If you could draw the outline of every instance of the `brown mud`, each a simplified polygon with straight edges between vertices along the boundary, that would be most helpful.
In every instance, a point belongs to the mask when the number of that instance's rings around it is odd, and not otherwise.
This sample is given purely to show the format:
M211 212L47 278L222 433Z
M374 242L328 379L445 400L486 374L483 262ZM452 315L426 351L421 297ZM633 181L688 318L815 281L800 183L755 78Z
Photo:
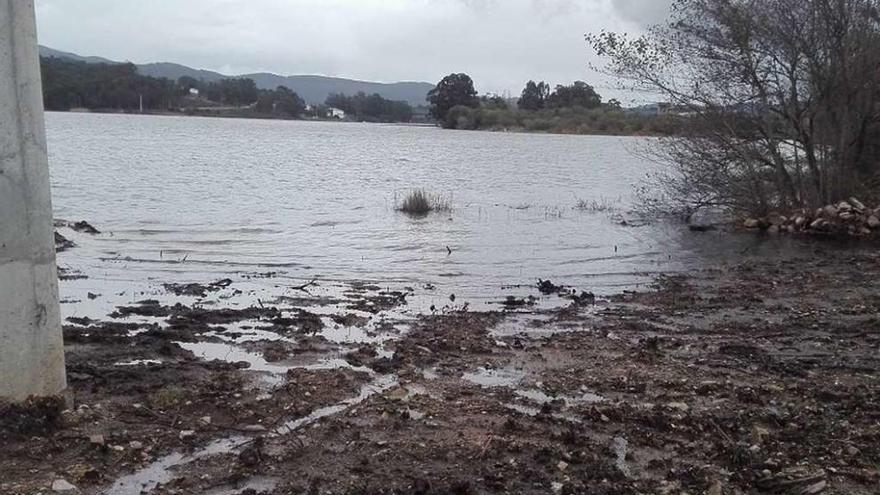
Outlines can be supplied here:
M880 481L880 254L818 251L813 257L779 260L753 259L688 275L659 277L653 290L625 293L603 301L542 281L533 292L559 298L562 308L538 311L525 298L497 306L498 312L449 311L417 317L407 330L383 344L342 345L327 341L318 332L326 323L297 298L251 308L222 309L147 301L121 308L105 321L74 319L65 324L68 375L77 405L60 414L47 403L2 410L0 494L50 493L53 482L64 479L83 494L126 493L113 487L134 485L156 494L300 494L592 493L603 494L877 494ZM285 362L303 355L334 355L350 367L292 368L269 388L247 363L203 359L181 346L234 335L243 321L282 339L246 344L269 362ZM406 303L407 293L355 286L332 321L341 326L364 327L367 316ZM156 472L157 486L138 474L147 467ZM221 439L236 439L224 448L210 447ZM201 287L182 286L189 293L201 294Z

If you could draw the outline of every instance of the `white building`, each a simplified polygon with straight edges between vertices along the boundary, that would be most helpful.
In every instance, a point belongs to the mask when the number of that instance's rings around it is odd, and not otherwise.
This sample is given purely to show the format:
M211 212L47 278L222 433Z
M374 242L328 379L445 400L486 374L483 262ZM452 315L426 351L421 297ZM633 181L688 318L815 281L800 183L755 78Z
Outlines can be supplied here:
M336 108L332 107L328 107L327 114L329 118L345 119L346 114L343 110Z

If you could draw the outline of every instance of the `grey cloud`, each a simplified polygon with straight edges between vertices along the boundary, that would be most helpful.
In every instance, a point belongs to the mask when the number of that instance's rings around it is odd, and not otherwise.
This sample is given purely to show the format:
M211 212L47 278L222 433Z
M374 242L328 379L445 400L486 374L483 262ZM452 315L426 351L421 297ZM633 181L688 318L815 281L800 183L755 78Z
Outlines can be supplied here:
M168 61L229 73L266 71L287 74L321 74L379 81L408 80L434 81L451 72L471 73L480 91L518 93L527 79L542 79L555 84L581 79L602 86L599 76L587 70L593 56L583 39L584 33L603 30L631 30L640 10L635 0L529 0L187 0L153 0L146 2L107 0L36 0L40 42L61 50L137 62ZM657 0L641 1L644 12L658 12Z
M612 0L613 6L620 16L631 21L643 26L653 25L664 21L668 16L673 0Z

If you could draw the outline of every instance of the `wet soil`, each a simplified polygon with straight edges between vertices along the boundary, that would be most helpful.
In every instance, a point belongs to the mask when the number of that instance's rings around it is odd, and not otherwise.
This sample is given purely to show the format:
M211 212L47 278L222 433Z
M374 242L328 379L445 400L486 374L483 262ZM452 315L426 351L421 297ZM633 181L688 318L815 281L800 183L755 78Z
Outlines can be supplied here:
M118 480L179 452L187 461L170 464L160 484L138 485L149 493L408 494L485 493L712 494L875 494L880 486L880 368L880 256L869 252L818 252L814 256L771 261L745 258L739 263L692 274L659 277L653 289L597 301L589 295L563 299L569 293L548 281L532 288L536 296L559 297L560 308L542 311L528 305L498 305L495 312L449 311L418 316L386 340L345 346L321 336L328 323L358 329L377 316L405 303L408 293L354 285L329 320L291 302L237 309L148 301L120 308L103 322L76 318L65 325L69 380L77 403L57 417L35 404L32 415L16 410L26 421L1 421L0 493L46 493L54 480L64 479L86 494L110 493ZM338 357L343 364L322 368L291 366L269 385L252 365L228 359L208 361L185 349L186 343L225 343L251 328L280 338L246 343L246 349L275 364L313 355ZM211 448L213 441L235 438L226 448Z

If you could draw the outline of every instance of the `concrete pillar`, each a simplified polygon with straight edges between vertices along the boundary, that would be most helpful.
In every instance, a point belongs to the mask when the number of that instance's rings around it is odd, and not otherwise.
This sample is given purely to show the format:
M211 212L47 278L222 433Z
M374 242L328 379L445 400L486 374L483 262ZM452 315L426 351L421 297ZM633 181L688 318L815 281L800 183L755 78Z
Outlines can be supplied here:
M60 395L66 388L54 244L53 223L43 110L40 69L33 0L0 0L0 400L20 401L30 396Z

